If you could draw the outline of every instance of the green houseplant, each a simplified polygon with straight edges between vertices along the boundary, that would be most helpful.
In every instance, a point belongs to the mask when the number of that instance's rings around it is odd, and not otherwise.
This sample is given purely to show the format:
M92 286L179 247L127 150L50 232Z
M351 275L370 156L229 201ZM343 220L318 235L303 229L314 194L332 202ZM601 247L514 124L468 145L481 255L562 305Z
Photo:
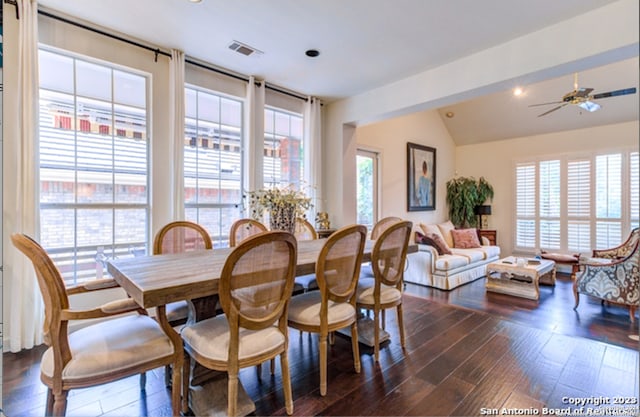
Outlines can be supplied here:
M475 210L476 206L484 204L486 200L492 200L494 195L494 190L490 183L483 177L477 180L473 177L454 177L446 183L446 199L449 209L449 218L456 227L464 228L477 226L477 218L475 214Z

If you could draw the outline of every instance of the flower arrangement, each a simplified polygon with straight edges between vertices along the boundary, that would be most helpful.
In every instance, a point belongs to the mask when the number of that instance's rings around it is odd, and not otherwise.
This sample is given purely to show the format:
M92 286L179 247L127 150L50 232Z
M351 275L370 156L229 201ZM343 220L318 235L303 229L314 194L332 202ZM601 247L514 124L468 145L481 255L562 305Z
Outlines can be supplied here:
M306 196L304 192L297 190L291 185L285 188L280 188L262 189L248 192L251 217L257 220L261 221L266 210L269 214L270 225L272 230L286 230L292 233L295 229L295 218L306 218L306 211L312 207L311 198Z

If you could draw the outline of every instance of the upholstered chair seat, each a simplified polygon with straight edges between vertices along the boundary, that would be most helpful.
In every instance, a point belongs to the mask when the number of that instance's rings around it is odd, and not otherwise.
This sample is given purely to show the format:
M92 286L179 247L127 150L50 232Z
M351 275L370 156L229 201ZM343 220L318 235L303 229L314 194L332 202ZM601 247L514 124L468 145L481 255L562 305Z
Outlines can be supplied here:
M172 344L164 332L160 329L155 320L147 316L135 315L104 321L71 333L68 338L72 358L64 367L62 371L62 377L71 383L75 380L87 380L111 373L115 374L124 370L136 367L145 362L162 358L172 354L174 349ZM54 356L52 346L43 355L41 365L41 371L47 378L54 378ZM144 351L144 355L132 354L135 350Z
M295 297L295 302L291 303L289 313L289 317L295 317L296 322L302 325L313 326L320 326L321 295L319 291L311 291ZM327 303L327 322L330 327L340 323L354 320L356 316L356 311L355 307L348 303L339 303L329 300Z
M230 331L227 318L222 315L213 318L207 319L186 327L181 334L185 343L189 344L195 354L205 357L212 361L228 362ZM238 359L241 363L245 359L263 355L274 350L280 350L285 343L285 337L275 325L264 329L254 330L239 328L239 336Z
M357 303L372 305L374 304L375 279L371 278L366 278L359 281L357 293ZM382 284L380 287L380 300L381 304L393 303L402 299L402 292L395 287Z

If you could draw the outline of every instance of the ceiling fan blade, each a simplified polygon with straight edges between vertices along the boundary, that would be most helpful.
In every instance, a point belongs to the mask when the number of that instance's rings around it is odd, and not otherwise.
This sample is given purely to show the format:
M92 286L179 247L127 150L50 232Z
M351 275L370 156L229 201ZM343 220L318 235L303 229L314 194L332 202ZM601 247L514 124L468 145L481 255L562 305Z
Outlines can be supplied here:
M546 115L559 109L569 104L570 103L565 103L552 109L537 116L537 117L541 117Z
M578 106L587 111L592 112L599 110L601 107L600 105L594 102L588 100L578 104Z
M528 107L534 107L553 104L559 104L564 102L562 101L555 101L553 102L541 103L529 105Z
M618 90L602 93L596 94L590 97L592 99L597 99L623 95L634 94L636 93L636 88L629 88L625 89Z

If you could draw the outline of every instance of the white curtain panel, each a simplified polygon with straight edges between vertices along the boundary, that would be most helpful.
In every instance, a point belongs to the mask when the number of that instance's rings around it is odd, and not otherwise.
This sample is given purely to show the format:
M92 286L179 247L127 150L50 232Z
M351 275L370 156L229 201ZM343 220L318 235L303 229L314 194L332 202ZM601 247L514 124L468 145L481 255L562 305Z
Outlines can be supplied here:
M309 186L309 193L314 205L312 213L311 219L315 218L315 212L323 211L324 207L322 191L322 110L321 101L314 97L309 97L305 104L304 113L305 126L304 133L303 144L305 151L305 181Z
M247 191L257 190L263 187L264 133L265 84L264 80L258 80L251 76L248 81L246 98L245 121L246 131L245 140L247 152L245 152L245 170ZM257 81L260 85L256 86Z
M173 49L171 52L170 75L170 101L171 129L174 147L173 150L172 202L173 220L183 220L185 217L184 204L184 149L185 125L185 57L184 52Z
M16 168L10 178L12 186L5 190L3 212L5 228L4 232L10 234L20 232L35 238L39 237L38 194L38 106L39 98L37 0L18 0L19 13L17 47L18 53L17 66L17 84L15 93L5 106L16 104L15 117L4 121L5 126L14 123L15 129L6 129L5 133L11 132L11 136L5 136L5 162L9 159L11 164ZM42 343L43 305L32 264L22 253L11 245L4 248L4 281L5 293L10 295L4 300L9 302L9 308L3 309L7 314L3 319L5 334L8 338L9 350L13 352L31 348ZM5 20L16 14L5 9Z

